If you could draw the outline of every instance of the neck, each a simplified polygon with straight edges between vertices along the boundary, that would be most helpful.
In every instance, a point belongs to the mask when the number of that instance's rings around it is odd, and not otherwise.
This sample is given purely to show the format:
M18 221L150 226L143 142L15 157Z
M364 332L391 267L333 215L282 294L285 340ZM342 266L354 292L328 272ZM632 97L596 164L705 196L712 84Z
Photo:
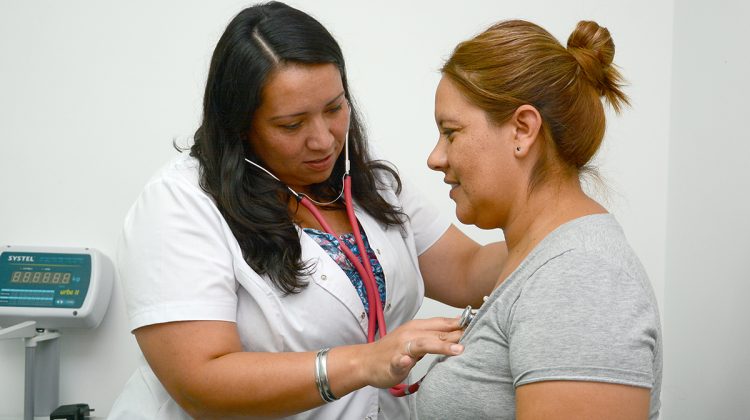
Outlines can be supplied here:
M345 208L341 205L325 206L324 207L316 206L318 211L326 220L333 230L336 236L346 233L353 232L347 216ZM290 199L288 207L292 216L294 223L303 228L311 228L323 231L325 230L321 224L307 208L293 198Z
M510 211L508 221L502 228L504 233L509 255L507 264L511 271L503 270L509 275L531 251L541 241L550 233L563 224L574 219L587 215L601 213L607 213L605 209L583 192L576 176L569 179L555 184L546 184L537 186L532 193L520 199L519 203Z

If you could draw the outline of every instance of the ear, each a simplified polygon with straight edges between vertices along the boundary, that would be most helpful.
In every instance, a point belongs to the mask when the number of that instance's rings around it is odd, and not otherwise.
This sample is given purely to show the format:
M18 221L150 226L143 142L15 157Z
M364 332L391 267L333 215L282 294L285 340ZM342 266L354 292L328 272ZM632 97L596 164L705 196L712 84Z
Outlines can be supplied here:
M510 120L515 132L515 136L513 140L514 152L515 156L520 157L525 157L536 143L539 137L542 126L542 117L536 108L531 105L521 105L516 110Z

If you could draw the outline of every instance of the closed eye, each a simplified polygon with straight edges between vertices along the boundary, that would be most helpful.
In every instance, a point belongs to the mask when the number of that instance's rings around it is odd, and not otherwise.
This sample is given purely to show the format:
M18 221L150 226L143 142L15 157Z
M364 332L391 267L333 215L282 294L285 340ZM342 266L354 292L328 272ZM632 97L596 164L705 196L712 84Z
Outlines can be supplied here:
M451 140L453 135L456 131L455 129L447 128L443 128L441 131L441 133L446 139L450 141Z
M327 108L327 112L332 113L336 113L340 111L343 107L341 103L336 106L328 109Z
M301 121L293 123L280 125L280 127L284 129L289 131L293 131L298 129L302 126L302 122Z

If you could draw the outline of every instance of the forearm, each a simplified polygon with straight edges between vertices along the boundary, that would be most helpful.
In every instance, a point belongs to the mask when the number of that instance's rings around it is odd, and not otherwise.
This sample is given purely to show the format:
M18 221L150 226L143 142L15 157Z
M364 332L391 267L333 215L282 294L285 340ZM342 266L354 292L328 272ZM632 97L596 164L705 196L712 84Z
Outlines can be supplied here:
M175 401L193 417L200 419L232 418L245 416L278 417L306 411L323 404L315 379L315 352L244 352L234 324L222 321L183 321L145 326L135 330L136 339L153 371ZM454 347L462 334L454 318L432 318L425 320L414 320L396 328L384 337L372 343L332 347L327 356L327 377L333 395L339 398L367 385L382 388L388 388L404 380L418 359L428 353L448 355L458 354L463 349Z
M176 400L196 418L211 418L249 415L275 417L288 415L312 409L324 403L316 385L314 373L316 352L265 353L235 352L220 357L205 363L182 381L183 386L176 385ZM368 385L359 358L363 345L335 347L329 354L327 366L328 378L333 394L340 397Z
M498 282L502 267L507 257L507 248L505 242L497 242L481 246L452 225L437 242L419 257L420 270L424 279L426 296L455 307L463 307L467 305L478 307L482 302L482 297L490 293Z

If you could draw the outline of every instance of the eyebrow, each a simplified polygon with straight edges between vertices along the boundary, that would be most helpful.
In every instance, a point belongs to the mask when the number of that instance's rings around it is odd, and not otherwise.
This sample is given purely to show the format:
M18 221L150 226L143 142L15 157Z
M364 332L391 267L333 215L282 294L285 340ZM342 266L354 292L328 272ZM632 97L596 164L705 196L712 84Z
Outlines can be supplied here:
M306 112L299 112L299 113L284 115L276 116L269 118L269 121L273 121L275 120L287 118L298 117L306 114ZM343 91L334 98L325 104L325 108L331 105L342 98L344 96L345 92Z

